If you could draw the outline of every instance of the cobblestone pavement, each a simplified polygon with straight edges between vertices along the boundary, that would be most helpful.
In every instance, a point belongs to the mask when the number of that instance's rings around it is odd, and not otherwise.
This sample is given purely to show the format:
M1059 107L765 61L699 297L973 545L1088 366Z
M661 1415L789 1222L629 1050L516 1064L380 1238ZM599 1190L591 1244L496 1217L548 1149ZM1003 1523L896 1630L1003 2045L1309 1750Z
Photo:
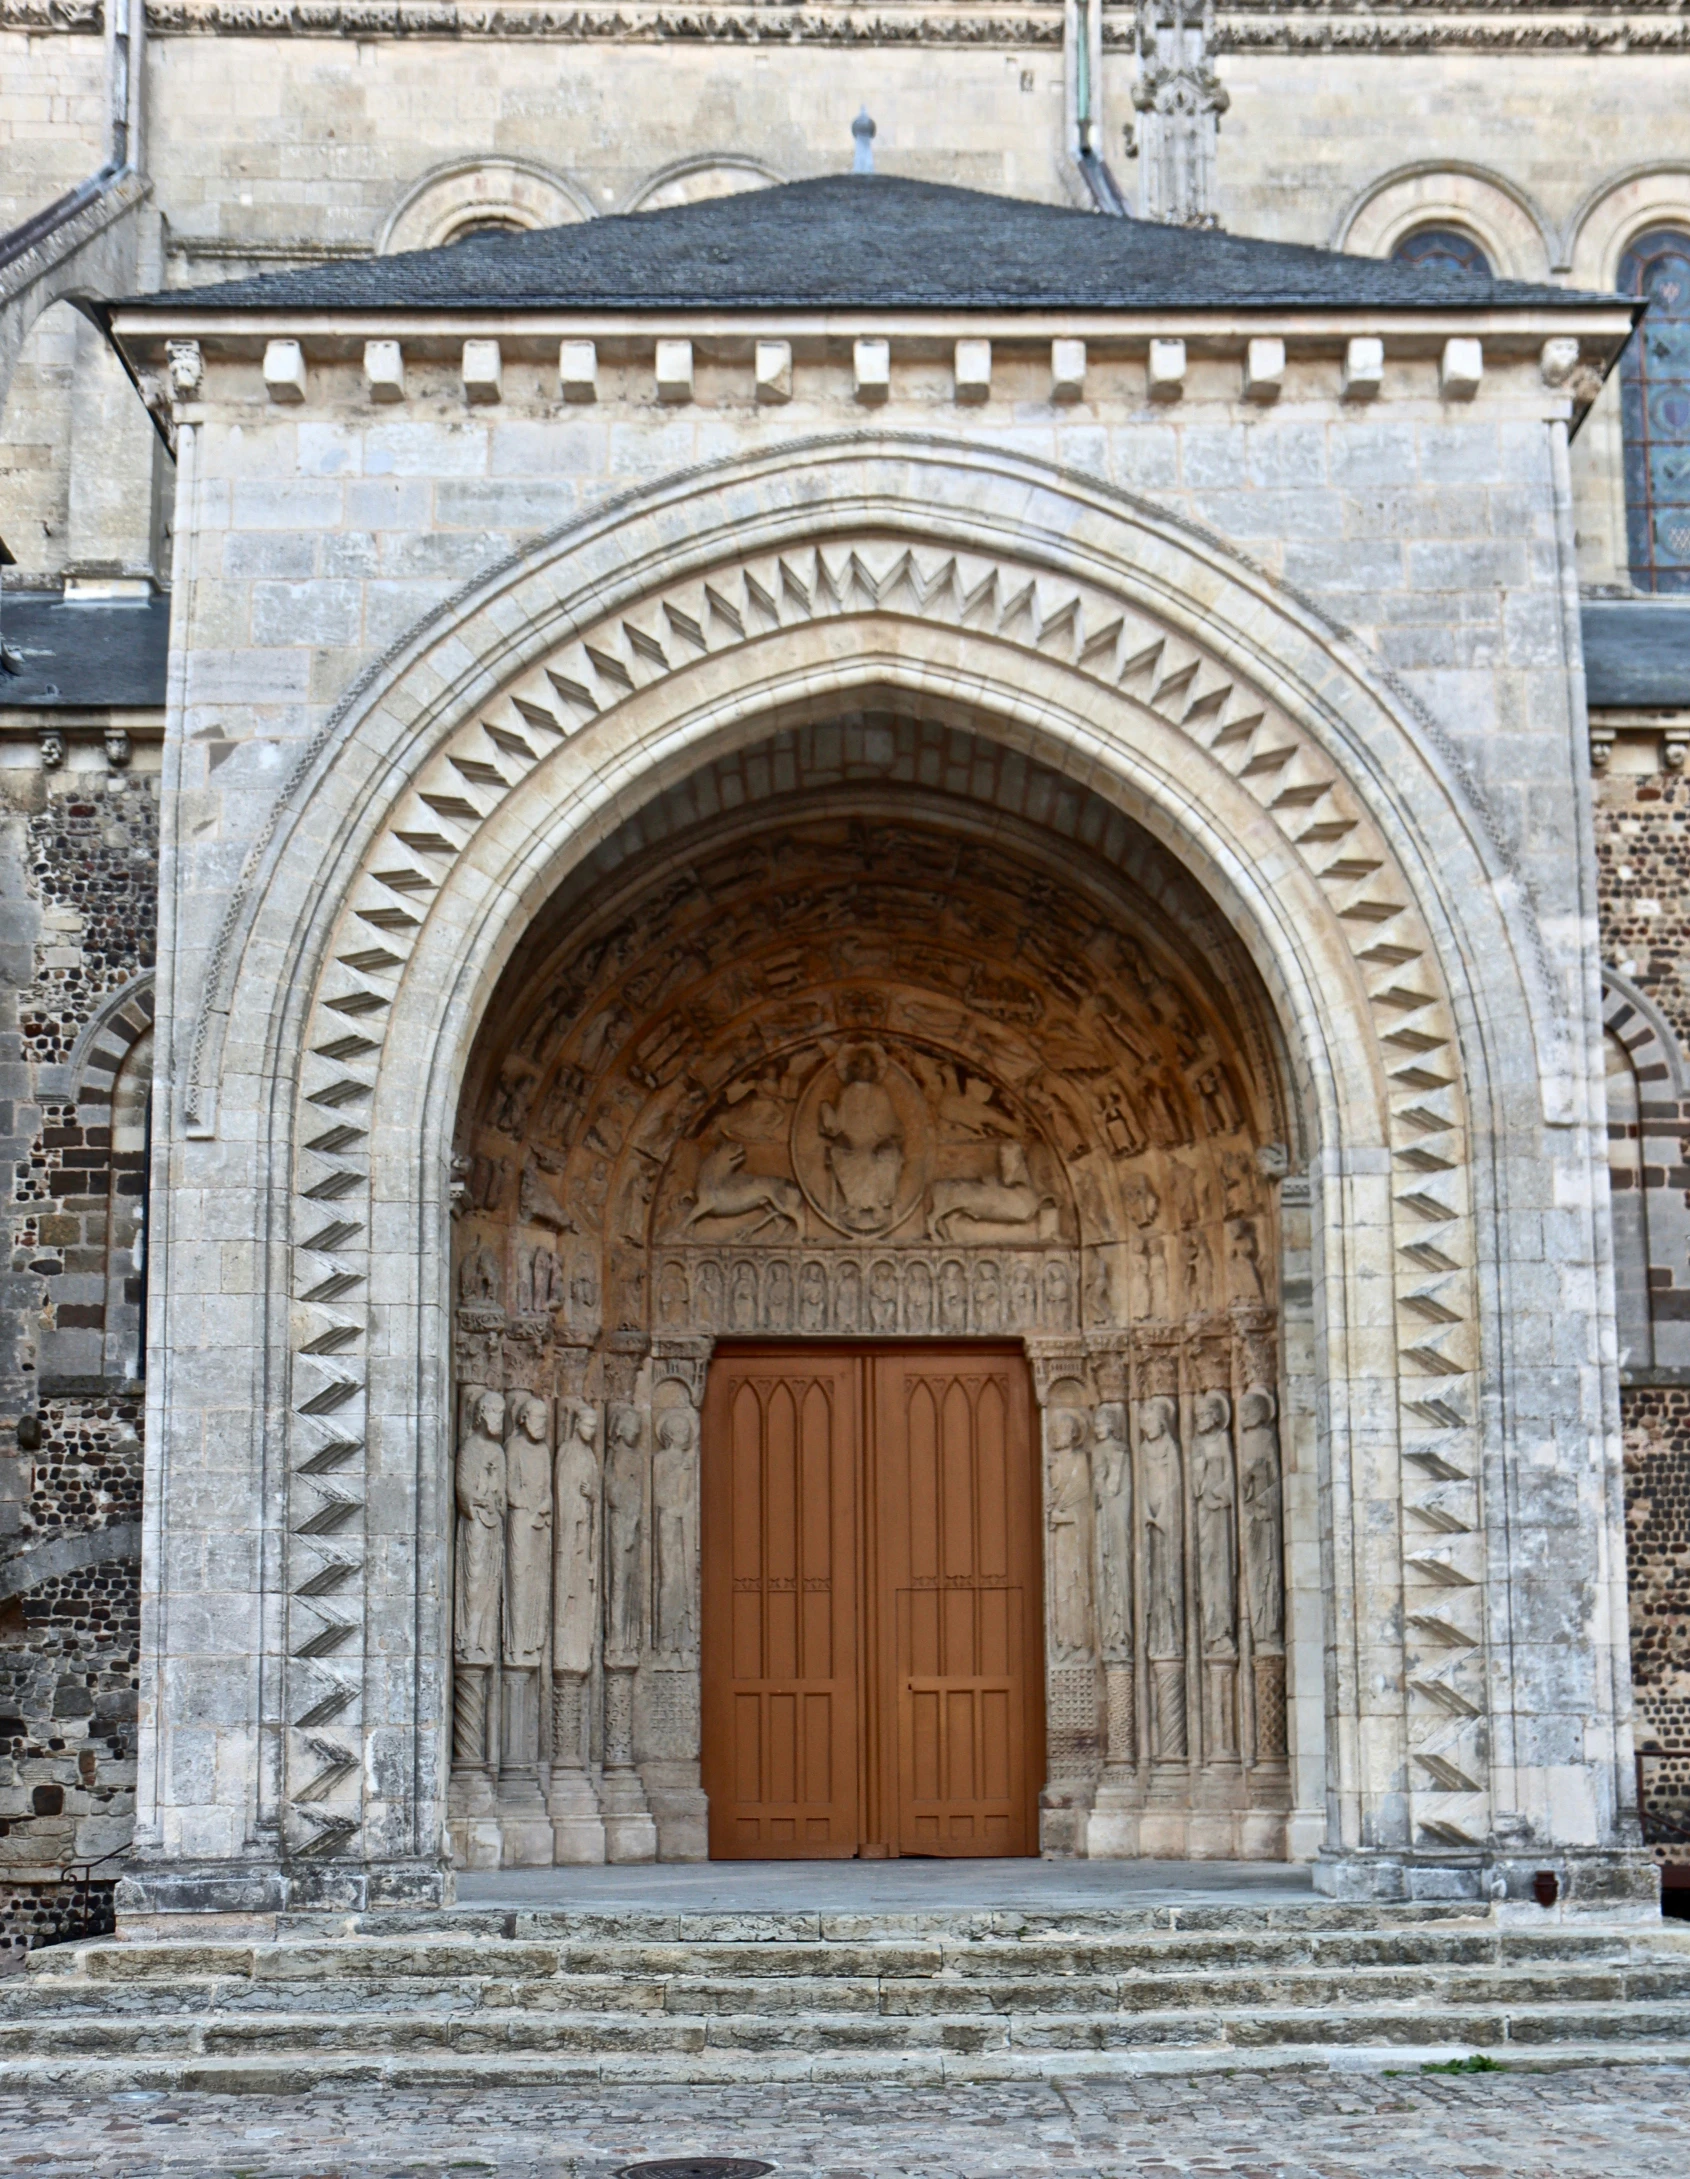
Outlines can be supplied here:
M123 2093L97 2097L0 2094L0 2174L42 2179L146 2179L181 2174L261 2179L606 2179L631 2160L710 2153L764 2158L793 2179L1235 2179L1682 2179L1690 2169L1690 2069L1586 2068L1484 2075L1238 2074L948 2089L842 2088L659 2089L591 2095L545 2090L320 2093L295 2098Z

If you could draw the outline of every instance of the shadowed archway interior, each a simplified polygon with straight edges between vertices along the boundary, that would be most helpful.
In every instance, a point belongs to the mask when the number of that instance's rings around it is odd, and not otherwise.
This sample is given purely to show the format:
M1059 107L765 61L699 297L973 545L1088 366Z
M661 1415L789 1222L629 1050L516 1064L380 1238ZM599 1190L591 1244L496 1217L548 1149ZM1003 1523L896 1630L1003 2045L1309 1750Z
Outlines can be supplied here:
M1210 898L1150 835L1082 787L981 736L897 714L867 714L783 734L703 769L626 820L537 912L487 1008L461 1100L454 1173L457 1425L452 1834L462 1864L698 1857L707 1849L700 1767L700 1411L716 1342L1014 1342L1032 1368L1043 1534L1045 1764L1037 1839L1047 1852L1281 1854L1289 1803L1279 1304L1285 1236L1276 1183L1301 1155L1278 1028L1256 974Z

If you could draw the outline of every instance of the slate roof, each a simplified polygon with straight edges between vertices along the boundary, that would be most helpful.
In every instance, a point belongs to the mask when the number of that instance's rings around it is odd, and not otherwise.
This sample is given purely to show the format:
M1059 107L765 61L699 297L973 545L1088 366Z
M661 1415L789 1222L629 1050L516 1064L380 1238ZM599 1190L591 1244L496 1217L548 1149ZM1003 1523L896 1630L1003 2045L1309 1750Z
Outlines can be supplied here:
M1612 307L1612 298L1207 231L1186 230L891 176L828 176L656 211L607 217L518 235L483 233L435 249L296 270L134 299L182 315L204 309L330 311L433 310L800 311L881 309L963 311L1391 309L1448 311L1453 306Z
M162 708L165 704L170 604L168 596L109 603L64 602L57 593L15 592L8 587L0 598L0 638L21 671L0 670L0 709L45 710Z
M1588 703L1593 708L1690 708L1690 597L1637 600L1586 599L1581 609Z

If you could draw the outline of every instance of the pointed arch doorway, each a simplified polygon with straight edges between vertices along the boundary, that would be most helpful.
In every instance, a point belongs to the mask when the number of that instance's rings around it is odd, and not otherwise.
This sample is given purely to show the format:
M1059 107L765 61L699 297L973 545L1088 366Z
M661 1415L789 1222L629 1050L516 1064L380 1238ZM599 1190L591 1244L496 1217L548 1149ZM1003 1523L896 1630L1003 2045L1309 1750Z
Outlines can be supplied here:
M703 1412L702 1751L711 1859L1033 1855L1038 1851L1037 1795L1043 1776L1041 1512L1031 1393L1024 1356L1008 1345L770 1345L721 1348L712 1363Z

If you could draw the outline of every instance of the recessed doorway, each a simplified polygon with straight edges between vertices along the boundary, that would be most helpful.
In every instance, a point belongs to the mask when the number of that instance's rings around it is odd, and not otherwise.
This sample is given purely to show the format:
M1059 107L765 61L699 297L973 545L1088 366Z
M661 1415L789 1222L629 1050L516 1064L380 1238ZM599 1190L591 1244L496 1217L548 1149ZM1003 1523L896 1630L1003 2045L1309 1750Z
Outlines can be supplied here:
M712 1361L702 1421L702 1762L712 1860L1036 1854L1037 1795L1043 1772L1041 1517L1031 1393L1024 1356L1010 1346L722 1346Z

